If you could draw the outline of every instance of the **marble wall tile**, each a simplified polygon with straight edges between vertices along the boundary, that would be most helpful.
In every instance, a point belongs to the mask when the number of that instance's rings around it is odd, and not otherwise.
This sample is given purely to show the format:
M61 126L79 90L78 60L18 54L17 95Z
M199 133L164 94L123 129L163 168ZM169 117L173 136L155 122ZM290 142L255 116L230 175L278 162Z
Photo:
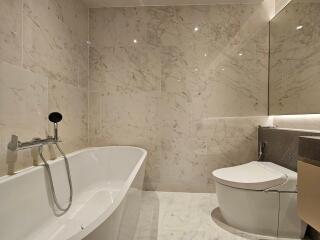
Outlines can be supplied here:
M292 0L275 0L275 9L276 13L278 13Z
M100 142L100 147L103 143L102 142L103 140L101 128L102 126L102 121L101 114L102 116L102 111L101 106L102 108L102 102L103 98L99 92L90 92L88 96L88 104L90 107L88 110L88 140L92 146L98 146Z
M63 121L59 125L59 133L63 143L61 144L66 152L70 152L81 149L87 147L88 139L88 113L87 102L88 104L87 89L85 88L78 88L72 85L59 82L60 81L49 81L49 104L48 108L50 113L56 111L63 113ZM53 124L49 123L49 130L52 134L52 125Z
M204 14L208 14L207 20L210 24L210 31L204 23L203 30L201 26L194 23L187 28L184 32L192 33L192 36L185 37L187 40L180 39L181 33L176 39L176 43L171 42L172 46L165 46L163 50L163 67L162 84L180 87L184 85L185 92L193 98L197 109L202 108L204 115L211 116L229 116L266 115L267 101L267 95L266 90L268 82L267 78L268 60L268 28L265 18L263 22L259 17L261 12L260 9L247 7L250 10L238 6L242 11L233 6L217 6L209 10L202 9ZM227 25L220 20L230 12L241 17L236 18ZM199 30L196 34L190 26L198 26ZM185 13L186 16L180 16L179 18L186 20L190 14ZM201 37L202 31L209 31L209 37L207 37L205 32ZM178 12L182 15L185 8ZM198 37L190 37L199 33ZM253 27L249 22L255 22ZM222 104L214 104L219 101ZM181 31L177 26L177 31ZM223 97L227 94L228 98Z
M47 116L50 111L60 111L64 117L60 130L60 134L64 141L63 147L66 153L88 146L88 85L89 69L88 65L89 53L87 44L88 36L88 8L79 0L15 0L9 1L5 0L0 2L0 51L1 79L3 83L1 89L0 105L7 107L0 111L8 111L1 114L1 127L0 176L6 173L7 144L10 139L11 134L16 134L24 141L36 136L45 137L48 132L52 134L52 124L48 123ZM32 164L29 151L23 151L18 155L17 170ZM11 63L18 66L16 68L3 62ZM6 82L12 78L12 83Z
M147 28L148 22L141 19L146 19L146 12L145 8L100 8L98 9L90 9L90 39L93 45L98 46L109 47L113 47L117 45L124 46L130 46L134 45L134 39L141 43L147 43L146 39L147 33Z
M22 34L22 23L21 0L1 0L0 5L0 60L1 60L17 65L21 64Z
M320 86L318 77L320 72L319 68L320 62L320 30L318 23L320 20L319 14L320 8L320 2L297 1L293 1L270 22L270 32L270 114L275 115L302 114L320 113L320 107L318 103L319 97ZM302 26L302 29L297 29L297 26Z
M211 172L217 168L233 166L246 163L252 161L257 160L257 154L258 144L257 140L258 130L257 126L261 125L264 126L272 126L272 119L268 117L236 117L238 118L207 119L198 124L196 130L197 141L206 142L207 151L206 154L205 176L208 190L211 190L215 189L214 182ZM212 133L209 135L206 133L208 132Z
M32 161L30 151L19 152L16 159L10 158L10 154L7 150L7 145L10 141L12 133L18 136L20 141L28 141L35 137L46 137L47 132L48 96L48 82L47 78L43 76L10 64L2 62L0 65L0 134L1 141L0 158L0 176L7 174L8 165L13 163L15 160L16 170L18 170L32 165Z
M77 71L78 85L80 88L84 88L88 89L89 87L89 49L87 44L85 43L81 43L79 44L78 44L76 53L77 65Z
M140 45L134 46L97 47L90 47L90 60L92 63L91 70L90 91L102 91L106 93L112 93L117 92L123 94L128 94L149 91L155 91L160 90L160 78L161 68L159 54L160 56L160 50L149 45L144 44Z
M157 136L156 130L157 130L157 117L158 119L157 110L158 98L156 94L152 92L150 93L143 93L133 94L129 96L114 94L107 95L103 97L102 123L102 127L101 129L104 136L109 140L106 141L114 142L121 145L125 142L131 142L131 145L135 143L140 145L147 142L151 141L153 137Z
M148 152L148 160L146 166L147 169L146 178L157 179L159 178L159 173L156 166L160 165L160 154L159 129L160 120L158 112L160 93L151 91L152 92L146 92L134 93L127 95L114 93L104 94L99 94L91 93L90 102L89 114L96 117L90 117L89 132L91 146L122 145L131 145L145 148Z
M47 76L49 79L58 80L76 85L77 83L77 73L76 64L74 64L74 46L71 33L66 25L62 23L63 17L54 1L25 0L23 5L24 39L24 47L23 51L24 63L23 62L24 67L32 71L40 73Z
M173 7L113 8L90 9L90 40L92 44L90 48L89 115L96 115L89 122L89 137L91 146L110 144L127 144L144 147L149 151L146 170L145 188L155 190L203 192L214 191L211 171L217 168L243 163L255 159L257 138L256 127L260 124L268 124L268 119L259 117L267 114L268 18L265 10L260 4L246 5L229 5Z
M218 118L204 119L200 122L193 122L190 126L188 135L180 137L172 134L166 138L162 137L162 157L161 161L160 182L157 189L163 190L170 189L170 190L192 192L211 192L215 190L214 181L211 172L218 168L227 167L245 163L256 160L257 156L257 126L262 125L267 126L272 124L272 120L267 117L238 117L234 118Z

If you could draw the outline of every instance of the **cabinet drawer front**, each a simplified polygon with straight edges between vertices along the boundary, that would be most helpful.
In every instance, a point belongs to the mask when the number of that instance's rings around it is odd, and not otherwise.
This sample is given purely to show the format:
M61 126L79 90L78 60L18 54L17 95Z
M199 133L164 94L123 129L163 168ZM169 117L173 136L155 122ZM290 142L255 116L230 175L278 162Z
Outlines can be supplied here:
M300 216L303 220L314 228L318 231L320 231L320 166L314 165L309 162L300 160L302 161L298 161L298 211Z

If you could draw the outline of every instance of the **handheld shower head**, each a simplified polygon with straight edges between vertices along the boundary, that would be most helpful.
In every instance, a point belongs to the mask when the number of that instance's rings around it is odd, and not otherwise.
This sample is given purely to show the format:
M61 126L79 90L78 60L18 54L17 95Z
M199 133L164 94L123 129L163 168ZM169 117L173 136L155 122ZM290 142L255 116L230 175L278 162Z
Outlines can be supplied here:
M50 113L48 117L49 121L54 122L52 123L57 123L61 121L63 117L61 113L57 112L53 112L51 113Z
M53 112L51 113L50 113L48 117L49 121L53 122L54 124L54 140L57 141L59 140L58 135L58 124L62 119L63 117L61 113L57 112Z

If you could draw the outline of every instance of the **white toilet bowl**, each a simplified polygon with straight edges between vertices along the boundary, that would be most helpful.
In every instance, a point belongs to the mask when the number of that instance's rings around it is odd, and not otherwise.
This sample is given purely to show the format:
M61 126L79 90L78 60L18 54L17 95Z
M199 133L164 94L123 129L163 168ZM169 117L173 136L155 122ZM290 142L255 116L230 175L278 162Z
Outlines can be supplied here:
M297 178L297 173L275 164L268 162L259 162L256 161L234 167L219 169L212 172L216 182L216 191L219 204L222 215L227 224L244 231L253 233L263 235L291 238L301 238L305 235L306 224L301 221L297 214L297 192L296 188Z

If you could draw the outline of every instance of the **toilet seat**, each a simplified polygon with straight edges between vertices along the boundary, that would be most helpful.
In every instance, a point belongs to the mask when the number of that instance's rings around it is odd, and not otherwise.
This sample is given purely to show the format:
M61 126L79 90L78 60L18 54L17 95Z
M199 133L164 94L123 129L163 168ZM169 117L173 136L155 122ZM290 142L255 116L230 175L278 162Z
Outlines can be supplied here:
M262 162L254 161L249 163L233 167L224 168L213 171L212 173L216 181L221 184L232 187L237 188L251 190L256 190L261 191L271 189L279 191L296 191L296 173L290 170L270 162Z

